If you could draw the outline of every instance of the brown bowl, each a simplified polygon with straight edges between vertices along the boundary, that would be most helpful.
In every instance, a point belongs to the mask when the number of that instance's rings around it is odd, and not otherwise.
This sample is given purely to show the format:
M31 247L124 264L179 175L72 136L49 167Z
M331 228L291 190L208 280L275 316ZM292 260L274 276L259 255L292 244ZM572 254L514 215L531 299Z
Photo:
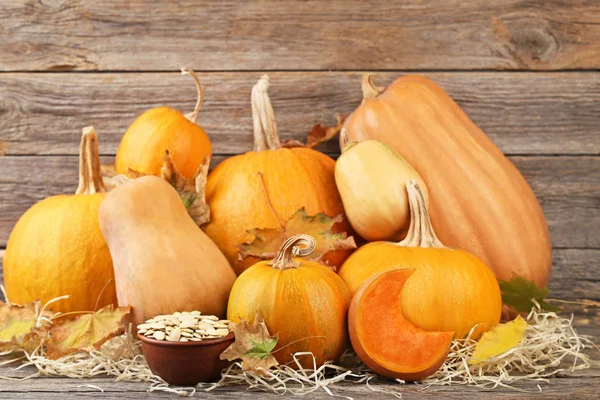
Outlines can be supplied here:
M159 376L169 384L183 386L194 386L200 382L214 382L220 379L222 369L228 366L230 362L226 360L220 360L219 355L234 342L234 334L230 333L227 337L200 341L178 342L160 341L138 334L137 336L142 342L144 356L152 372Z

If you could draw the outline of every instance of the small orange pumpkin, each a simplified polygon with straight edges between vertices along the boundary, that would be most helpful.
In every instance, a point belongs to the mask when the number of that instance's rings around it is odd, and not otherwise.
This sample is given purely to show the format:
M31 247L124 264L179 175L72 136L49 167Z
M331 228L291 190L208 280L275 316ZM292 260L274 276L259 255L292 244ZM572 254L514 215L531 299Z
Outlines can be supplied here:
M205 232L218 246L228 259L238 275L259 259L252 257L239 261L239 245L252 241L255 237L247 231L257 228L278 229L300 209L304 207L308 215L323 213L333 217L344 213L342 202L335 183L334 173L335 161L326 155L310 148L282 148L279 139L272 106L268 95L269 79L265 74L252 89L252 108L254 123L254 150L245 154L234 156L223 161L209 174L206 189L206 197L211 209L211 221L205 228ZM348 257L349 251L329 252L324 259L331 265L338 267ZM333 227L336 232L348 232L350 226L344 216L344 220Z
M394 269L416 268L416 270L406 282L401 295L401 307L406 319L418 327L427 331L446 332L455 332L457 337L463 338L475 327L472 338L476 338L499 323L502 305L499 285L493 273L484 262L472 254L464 251L446 248L438 239L432 227L423 195L416 182L412 180L406 183L411 217L411 224L406 238L399 243L385 242L372 242L358 249L346 260L339 272L339 276L345 281L353 295L357 292L362 285L377 274Z
M263 317L270 334L278 334L278 344L273 353L279 363L294 367L293 356L295 352L312 352L318 366L329 360L334 361L338 359L346 348L348 343L346 319L348 307L351 299L348 289L342 280L330 269L318 263L292 258L292 254L302 257L308 255L314 250L316 242L313 237L306 235L297 235L290 238L284 243L275 259L271 261L262 261L250 267L235 281L229 299L227 317L234 322L245 320L252 323L258 313ZM304 356L297 359L306 368L313 368L313 358Z
M159 107L148 110L138 117L129 127L122 138L117 152L115 161L117 173L127 175L131 170L145 174L159 176L163 163L165 152L168 151L174 165L183 176L189 179L193 178L206 157L211 155L212 151L211 143L206 133L196 122L203 100L203 91L197 75L193 71L186 69L182 69L182 74L192 75L197 88L198 97L195 109L189 116L169 107Z

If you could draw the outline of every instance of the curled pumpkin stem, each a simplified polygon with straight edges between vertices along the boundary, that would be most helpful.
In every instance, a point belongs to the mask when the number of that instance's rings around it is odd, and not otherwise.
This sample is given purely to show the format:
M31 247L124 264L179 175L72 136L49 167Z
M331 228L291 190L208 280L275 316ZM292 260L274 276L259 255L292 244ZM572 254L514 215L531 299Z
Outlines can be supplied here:
M263 75L252 89L251 96L251 100L254 134L254 151L272 150L276 150L281 148L275 120L273 108L268 93L269 84L269 75Z
M272 267L283 270L291 268L297 268L301 265L291 257L299 257L304 257L310 255L315 249L317 244L315 239L311 235L300 234L288 238L282 245L278 254L269 264Z
M405 247L440 248L445 247L438 238L433 229L430 219L425 199L419 187L418 183L414 180L410 180L406 183L410 212L411 220L408 233L405 239L396 244Z
M375 86L372 79L373 75L371 74L364 74L362 81L362 87L363 99L361 104L364 103L370 99L375 97L382 93L386 88Z
M193 70L186 68L181 68L182 75L187 75L191 76L194 80L197 90L197 101L193 112L187 116L190 121L196 122L199 113L203 103L203 90L199 79L197 75Z
M79 167L79 183L75 194L93 194L106 192L102 176L99 152L97 135L93 126L84 127L80 146Z

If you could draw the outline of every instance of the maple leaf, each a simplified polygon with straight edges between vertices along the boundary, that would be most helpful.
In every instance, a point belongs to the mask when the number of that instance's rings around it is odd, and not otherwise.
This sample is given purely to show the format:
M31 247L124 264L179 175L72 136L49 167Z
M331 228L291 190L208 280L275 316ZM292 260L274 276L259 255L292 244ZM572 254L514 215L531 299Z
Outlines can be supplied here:
M325 127L320 124L316 124L308 134L306 147L314 149L320 144L328 141L336 137L340 132L342 128L343 123L347 116L338 114L336 117L337 123L335 126Z
M42 339L47 335L51 325L49 319L53 314L48 311L44 311L42 316L47 318L40 318L41 306L40 300L23 305L0 302L0 351L16 350L33 351L40 344Z
M356 249L356 244L352 236L348 237L345 232L333 233L332 228L335 224L341 222L343 218L341 214L333 218L324 213L311 216L307 214L305 208L301 208L280 228L273 229L269 228L262 229L258 228L246 231L254 236L254 240L248 243L244 243L238 246L240 250L239 257L240 261L248 257L255 257L265 261L276 257L282 245L288 238L300 234L311 235L317 242L315 250L305 258L311 261L322 262L323 257L329 252L334 251Z
M519 276L514 276L511 281L499 281L500 288L502 292L502 300L504 304L512 307L519 312L528 312L536 306L532 299L536 301L540 306L541 309L547 311L560 311L559 307L547 303L544 299L548 296L549 292L548 288L539 289L533 282Z
M230 346L221 353L220 359L225 359L230 361L242 359L242 369L245 371L249 370L254 371L266 370L279 364L272 353L278 341L278 335L270 335L263 318L257 313L252 324L243 319L239 324L231 323L229 328L234 332L235 340Z
M74 319L54 324L50 331L51 338L46 342L47 348L47 357L51 359L56 359L68 354L80 351L91 351L98 348L108 340L123 333L123 320L131 313L131 307L120 307L115 309L111 304L93 313L85 314L81 315Z
M210 209L206 201L205 190L211 159L210 155L201 163L191 179L185 178L177 169L172 160L168 151L165 151L164 163L161 169L161 177L172 185L176 189L183 201L190 215L198 226L202 226L210 222Z
M498 325L491 330L483 334L476 346L468 364L471 365L479 363L500 355L516 347L522 340L526 329L528 325L526 321L519 315L516 319L507 323Z

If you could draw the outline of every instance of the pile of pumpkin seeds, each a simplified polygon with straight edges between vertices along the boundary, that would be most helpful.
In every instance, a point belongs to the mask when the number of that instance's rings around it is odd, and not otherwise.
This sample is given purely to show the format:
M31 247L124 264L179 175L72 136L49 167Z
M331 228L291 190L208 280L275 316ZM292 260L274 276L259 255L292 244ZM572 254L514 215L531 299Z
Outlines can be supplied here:
M170 315L159 315L137 326L139 333L151 338L162 341L178 342L199 341L220 338L227 336L230 332L228 328L230 320L221 320L217 317L213 315L202 315L200 311L193 311L189 312L176 312Z

